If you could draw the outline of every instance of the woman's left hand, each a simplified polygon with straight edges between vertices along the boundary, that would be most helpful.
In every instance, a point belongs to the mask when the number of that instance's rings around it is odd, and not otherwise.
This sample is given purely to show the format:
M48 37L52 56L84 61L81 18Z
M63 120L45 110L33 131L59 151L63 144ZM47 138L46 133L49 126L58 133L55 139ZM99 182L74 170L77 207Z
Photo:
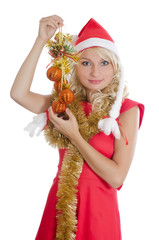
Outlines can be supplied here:
M53 112L52 107L51 107L48 109L49 113L49 119L53 124L56 129L61 133L67 137L70 141L74 140L74 138L78 138L76 137L80 134L79 131L78 124L75 117L68 107L66 110L66 113L69 117L68 121L58 117L56 113Z

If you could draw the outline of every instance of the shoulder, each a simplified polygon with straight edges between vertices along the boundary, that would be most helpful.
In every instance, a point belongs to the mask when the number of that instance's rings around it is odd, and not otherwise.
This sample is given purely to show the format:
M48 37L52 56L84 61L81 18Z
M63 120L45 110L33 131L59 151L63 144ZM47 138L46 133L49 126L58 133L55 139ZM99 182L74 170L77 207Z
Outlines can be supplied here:
M139 129L142 123L144 112L145 108L143 104L133 100L127 98L123 101L120 111L120 115L119 117L120 119L123 118L127 120L134 117L135 119L139 114Z

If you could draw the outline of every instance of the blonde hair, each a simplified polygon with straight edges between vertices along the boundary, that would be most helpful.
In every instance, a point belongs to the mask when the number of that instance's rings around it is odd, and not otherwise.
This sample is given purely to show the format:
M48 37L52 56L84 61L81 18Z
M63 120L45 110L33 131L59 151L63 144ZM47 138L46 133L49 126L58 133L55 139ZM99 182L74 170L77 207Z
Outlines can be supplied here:
M108 62L112 64L114 70L114 74L111 83L105 88L101 90L93 91L89 97L90 101L94 110L95 106L99 109L102 109L103 103L105 106L105 104L109 105L109 101L111 100L111 101L116 99L116 94L118 90L119 81L121 76L121 66L118 57L111 51L105 48L97 47L92 47L94 48L89 48L93 51L103 59L108 61ZM71 88L75 94L79 97L81 101L87 101L86 89L84 87L80 82L76 73L76 63L73 67L70 81L71 83ZM125 85L123 93L123 101L128 95L128 90L126 84ZM84 51L79 54L79 59L81 55ZM106 100L107 97L107 102Z

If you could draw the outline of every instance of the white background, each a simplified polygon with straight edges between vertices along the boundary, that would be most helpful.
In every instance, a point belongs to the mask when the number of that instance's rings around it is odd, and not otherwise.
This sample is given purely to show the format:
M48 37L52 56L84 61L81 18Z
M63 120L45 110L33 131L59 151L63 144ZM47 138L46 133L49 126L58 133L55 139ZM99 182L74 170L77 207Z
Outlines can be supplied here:
M159 239L158 224L159 208L158 206L159 202L158 185L159 181L158 172L159 168L158 145L159 124L158 123L158 98L159 94L158 85L159 78L158 73L159 45L158 22L159 24L158 9L158 1L135 0L131 1L124 0L94 1L75 1L71 0L51 1L43 0L25 1L21 0L7 1L7 0L0 5L0 29L1 35L0 39L1 77L0 100L1 118L0 122L1 129L0 136L1 140L0 163L0 239L5 240L13 239L20 240L34 240L39 225L49 189L56 174L58 162L58 156L57 151L46 144L43 136L31 138L22 129L32 120L33 114L15 103L10 97L10 90L16 74L25 58L29 52L37 35L39 20L43 17L54 14L60 15L65 21L65 32L73 34L78 34L81 29L91 17L92 17L106 28L117 44L124 67L125 71L125 78L128 82L131 99L144 103L146 109L142 126L139 133L136 151L132 165L123 187L118 193L122 228L123 240L139 240L143 239L147 240L151 239L155 240ZM51 92L52 86L51 82L46 79L46 66L49 62L50 58L45 48L38 63L32 90L41 93L47 94Z

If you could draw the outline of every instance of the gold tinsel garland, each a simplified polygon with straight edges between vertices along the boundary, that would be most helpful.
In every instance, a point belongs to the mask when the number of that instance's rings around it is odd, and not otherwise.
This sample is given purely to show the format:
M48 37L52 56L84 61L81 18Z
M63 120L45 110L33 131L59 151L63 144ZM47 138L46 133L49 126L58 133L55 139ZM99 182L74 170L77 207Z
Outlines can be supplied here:
M45 137L48 143L54 147L65 149L67 150L63 159L62 166L60 171L57 194L58 200L56 207L57 211L57 221L56 240L75 240L77 228L77 219L76 215L77 203L77 191L78 182L80 175L82 171L84 159L76 148L77 147L73 146L69 139L56 130L51 122L49 121L47 126L44 131ZM105 101L109 100L106 98L102 106L101 110L92 111L87 118L86 117L80 100L77 96L74 101L68 106L76 118L77 122L78 122L79 130L83 138L88 142L91 137L99 132L97 125L99 120L104 118L104 116L109 116L109 112L115 100L115 97L110 99L108 106ZM56 92L53 91L52 96L52 100L56 99Z

